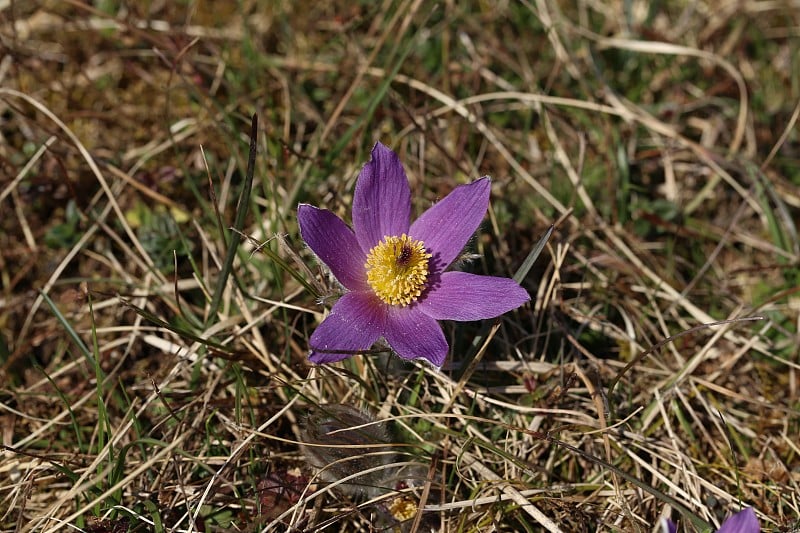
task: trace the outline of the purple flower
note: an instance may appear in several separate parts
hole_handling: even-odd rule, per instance
[[[728,517],[717,531],[717,533],[760,533],[760,526],[757,518],[755,512],[752,507],[748,507],[737,513]],[[662,529],[663,533],[676,533],[677,529],[676,524],[665,518],[662,522]]]
[[[411,194],[407,178],[397,155],[379,142],[372,150],[372,159],[362,169],[355,188],[352,212],[353,230],[332,212],[306,204],[299,204],[298,217],[301,236],[322,262],[326,264],[346,291],[310,338],[310,360],[315,363],[327,363],[341,360],[368,349],[381,338],[403,359],[423,358],[439,369],[448,353],[448,344],[437,320],[469,321],[496,317],[529,301],[528,292],[513,280],[445,270],[458,256],[479,225],[488,207],[491,181],[486,177],[458,187],[410,224]]]

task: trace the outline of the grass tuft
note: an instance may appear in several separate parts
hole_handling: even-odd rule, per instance
[[[785,2],[420,2],[129,2],[0,2],[0,250],[0,531],[74,531],[656,531],[663,517],[678,522],[682,531],[710,531],[742,507],[753,506],[765,532],[800,530],[800,352],[798,348],[800,257],[800,137],[800,61],[797,11]],[[492,175],[490,214],[467,250],[473,272],[515,278],[532,294],[531,303],[492,322],[443,324],[452,352],[441,372],[375,350],[333,365],[317,367],[307,361],[308,340],[338,290],[298,236],[297,202],[326,207],[348,221],[355,179],[378,139],[397,151],[409,175],[415,212],[421,212],[460,184]],[[336,438],[309,429],[309,421],[347,430]]]

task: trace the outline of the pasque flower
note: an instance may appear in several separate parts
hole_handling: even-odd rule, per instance
[[[722,524],[716,533],[760,533],[760,525],[754,510],[751,506],[737,513],[728,517]],[[676,533],[677,527],[671,520],[663,519],[662,528],[663,533]]]
[[[310,360],[315,363],[336,362],[369,348],[382,337],[397,355],[405,359],[423,358],[439,369],[448,353],[448,344],[437,320],[471,321],[495,317],[518,307],[530,299],[527,291],[511,279],[447,270],[477,229],[488,207],[490,184],[488,176],[457,188],[410,224],[411,194],[407,178],[397,155],[379,142],[373,149],[371,161],[364,166],[357,180],[352,207],[352,229],[330,211],[302,203],[298,209],[298,221],[302,238],[342,285],[345,292],[310,338]]]

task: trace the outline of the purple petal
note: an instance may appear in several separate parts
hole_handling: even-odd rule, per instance
[[[756,514],[752,507],[749,507],[733,515],[726,519],[719,529],[717,533],[760,533],[760,526]]]
[[[437,320],[450,320],[463,321],[478,320],[495,317],[518,307],[531,299],[525,289],[512,279],[479,275],[455,271],[442,273],[438,280],[434,278],[430,289],[418,303],[418,307],[427,315]]]
[[[408,307],[389,307],[384,336],[391,347],[401,358],[408,359],[424,358],[438,369],[444,362],[448,352],[448,345],[440,326],[435,320],[424,313],[416,306]]]
[[[327,210],[317,208],[307,204],[300,204],[298,208],[298,220],[301,236],[322,262],[326,264],[339,282],[349,290],[366,290],[368,286],[366,280],[366,272],[364,266],[367,258],[358,243],[353,232],[339,217]]]
[[[433,257],[431,261],[432,272],[442,271],[459,255],[469,239],[474,234],[487,211],[490,192],[490,179],[486,177],[466,185],[459,186],[443,199],[431,207],[414,222],[409,231],[409,235],[415,239],[422,240]]]
[[[677,533],[677,527],[675,523],[670,520],[666,518],[662,518],[661,523],[661,533]]]
[[[386,317],[385,309],[374,295],[364,292],[351,292],[343,295],[334,305],[330,313],[316,329],[310,339],[311,352],[309,359],[316,364],[335,362],[357,354],[356,352],[369,349],[382,334]]]
[[[363,168],[357,180],[353,201],[352,214],[354,231],[362,249],[366,253],[386,236],[398,236],[404,233],[408,233],[411,201],[408,180],[398,156],[383,144],[377,143],[372,151],[372,159]]]

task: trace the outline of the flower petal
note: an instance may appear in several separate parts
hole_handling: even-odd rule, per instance
[[[301,236],[323,263],[328,266],[335,277],[343,286],[350,290],[366,290],[368,286],[366,280],[366,272],[364,266],[366,262],[366,257],[359,246],[354,233],[342,220],[330,211],[322,209],[306,204],[299,204],[297,215]]]
[[[350,292],[343,295],[334,305],[330,313],[316,329],[310,339],[311,352],[309,359],[316,364],[335,362],[356,355],[357,352],[369,349],[381,335],[386,321],[384,308],[376,297],[370,293],[362,292]]]
[[[385,236],[397,236],[408,232],[411,200],[409,184],[401,162],[396,154],[381,143],[377,143],[372,151],[372,158],[363,168],[357,180],[353,201],[352,214],[354,231],[362,250],[365,254]]]
[[[419,308],[427,315],[437,320],[450,320],[463,321],[478,320],[495,317],[518,307],[531,299],[528,292],[512,279],[479,275],[454,271],[441,274],[438,279],[434,278],[428,291],[418,302]]]
[[[677,533],[677,527],[675,523],[670,520],[666,518],[661,518],[661,533]]]
[[[469,239],[475,232],[487,211],[490,192],[490,178],[484,177],[472,183],[456,187],[452,192],[421,215],[412,225],[408,234],[415,239],[422,240],[428,250],[433,256],[431,263],[432,272],[443,271],[459,255]]]
[[[756,514],[752,507],[749,507],[727,518],[716,533],[760,533],[760,526]]]
[[[384,334],[387,342],[400,357],[406,359],[424,358],[436,368],[441,368],[446,358],[448,350],[448,345],[440,326],[435,320],[424,313],[416,306],[408,307],[389,307]]]

